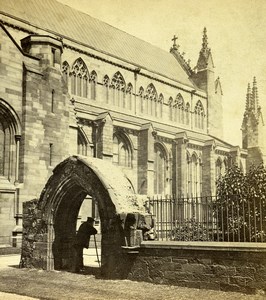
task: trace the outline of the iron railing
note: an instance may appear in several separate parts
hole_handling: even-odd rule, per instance
[[[247,201],[235,196],[229,196],[226,200],[222,200],[216,197],[181,197],[177,198],[172,195],[167,197],[154,197],[148,200],[146,204],[149,210],[155,218],[155,228],[158,240],[193,241],[210,241],[243,242],[266,242],[266,218],[265,203],[260,199],[254,199],[251,201]]]

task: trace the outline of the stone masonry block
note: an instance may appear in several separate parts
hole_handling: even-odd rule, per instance
[[[183,264],[182,266],[182,270],[183,272],[204,273],[205,271],[205,266],[201,264]]]

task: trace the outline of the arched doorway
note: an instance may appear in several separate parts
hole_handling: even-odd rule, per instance
[[[23,223],[24,229],[22,251],[21,265],[25,267],[36,267],[50,270],[57,269],[71,270],[73,259],[73,242],[75,235],[77,218],[80,207],[85,197],[89,195],[97,201],[99,214],[101,222],[102,246],[102,264],[101,268],[102,274],[108,277],[125,277],[130,268],[129,258],[125,250],[121,246],[128,244],[124,229],[127,214],[135,215],[136,227],[139,217],[144,214],[143,206],[139,205],[137,197],[134,193],[133,188],[123,173],[115,166],[108,162],[99,159],[76,156],[72,156],[61,163],[54,169],[53,174],[48,181],[41,194],[40,199],[26,202],[23,211]]]

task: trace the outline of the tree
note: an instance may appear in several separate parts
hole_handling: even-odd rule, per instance
[[[266,168],[262,165],[257,166],[252,166],[245,176],[238,166],[234,166],[228,170],[224,176],[220,177],[217,181],[217,199],[214,212],[214,218],[216,218],[219,231],[219,238],[223,240],[232,241],[243,241],[262,242],[266,240]]]

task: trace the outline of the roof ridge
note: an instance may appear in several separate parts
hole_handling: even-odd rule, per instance
[[[45,0],[48,1],[54,1],[60,4],[61,5],[67,6],[69,9],[77,11],[78,13],[82,13],[82,14],[102,23],[103,23],[108,26],[113,28],[114,29],[119,31],[122,32],[127,35],[135,38],[142,41],[143,42],[158,49],[167,53],[171,53],[170,52],[164,49],[159,47],[159,46],[152,44],[152,43],[145,40],[132,34],[125,31],[109,23],[98,18],[96,18],[87,13],[80,10],[72,7],[68,5],[57,0]]]
[[[0,0],[1,11],[10,18],[16,19],[20,22],[25,23],[31,26],[54,34],[58,36],[68,39],[92,49],[122,60],[135,66],[139,66],[152,72],[173,80],[185,85],[191,86],[191,81],[180,63],[176,61],[173,55],[169,52],[140,38],[126,32],[86,13],[69,6],[56,0],[49,0],[45,1],[39,0],[8,0]]]

